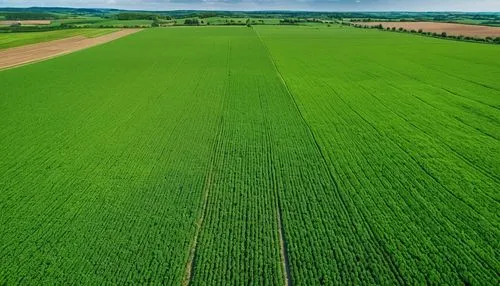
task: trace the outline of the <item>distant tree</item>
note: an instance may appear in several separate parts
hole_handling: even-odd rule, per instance
[[[298,23],[303,22],[302,20],[298,19],[291,18],[288,18],[280,20],[280,24],[290,25],[294,25]]]
[[[123,12],[116,15],[116,17],[117,20],[154,20],[159,18],[159,15],[157,14],[149,13],[129,12]]]
[[[9,12],[2,15],[7,20],[50,20],[58,18],[53,14],[49,13],[35,12]]]
[[[422,31],[424,30],[420,29],[419,28],[418,33],[422,34],[424,32]]]
[[[500,37],[496,37],[494,40],[495,43],[500,44]]]
[[[184,24],[185,25],[198,25],[200,24],[199,19],[185,19]]]
[[[217,15],[217,13],[213,12],[203,12],[205,13],[200,13],[199,16],[201,18],[207,18],[216,17]]]

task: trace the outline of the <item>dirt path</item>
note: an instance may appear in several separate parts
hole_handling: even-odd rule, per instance
[[[35,44],[12,48],[0,51],[0,70],[43,60],[46,59],[70,53],[97,45],[109,42],[114,40],[140,31],[140,29],[128,29],[94,38],[87,38],[83,36],[79,36],[52,41]]]
[[[459,36],[464,36],[484,38],[489,37],[493,38],[500,37],[500,27],[495,27],[475,25],[449,23],[427,22],[357,22],[354,24],[363,25],[368,25],[373,26],[381,24],[384,28],[391,27],[398,28],[402,28],[408,30],[413,30],[417,31],[421,29],[425,32],[429,32],[441,34],[441,33],[445,32],[450,35]]]

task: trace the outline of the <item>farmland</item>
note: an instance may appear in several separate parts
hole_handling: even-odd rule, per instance
[[[88,25],[84,25],[82,26],[95,27],[103,26],[108,27],[151,27],[151,25],[153,21],[151,20],[108,20],[106,21],[102,21],[98,22]]]
[[[85,49],[112,41],[140,31],[140,29],[129,29],[119,31],[98,37],[88,38],[83,36],[79,36],[41,43],[2,50],[0,50],[0,69],[10,68],[35,62],[40,61]]]
[[[188,27],[148,29],[106,44],[47,61],[0,72],[0,272],[0,284],[139,284],[244,285],[249,284],[294,285],[408,284],[497,285],[500,272],[500,196],[500,82],[499,46],[449,41],[412,35],[342,27],[313,26],[309,27],[257,26],[247,27]]]
[[[83,36],[89,38],[96,37],[107,34],[118,30],[114,29],[74,29],[72,30],[61,30],[33,33],[35,32],[17,33],[0,33],[0,49],[3,49],[44,42],[77,36]]]
[[[385,28],[400,28],[408,30],[415,30],[413,31],[422,30],[425,32],[440,33],[438,34],[445,33],[456,36],[466,36],[479,37],[484,38],[489,37],[493,38],[500,37],[500,27],[492,27],[476,25],[457,24],[451,23],[423,22],[369,22],[368,25],[372,26],[381,25]]]

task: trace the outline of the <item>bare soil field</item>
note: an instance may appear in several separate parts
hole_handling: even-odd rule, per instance
[[[79,36],[58,40],[47,42],[8,49],[0,51],[0,69],[8,68],[21,65],[46,59],[80,50],[101,44],[109,42],[114,40],[140,31],[140,29],[128,29],[94,38],[87,38],[83,36]]]
[[[421,29],[425,32],[441,33],[445,32],[449,35],[460,36],[478,37],[483,38],[489,37],[493,38],[500,37],[500,27],[494,27],[475,25],[458,24],[450,23],[426,22],[364,22],[362,23],[357,23],[357,24],[374,26],[381,24],[385,28],[389,27],[402,28],[409,30],[417,30]]]
[[[22,25],[50,25],[52,21],[48,20],[32,20],[14,21],[10,20],[8,21],[0,21],[0,25],[7,25],[18,24],[18,23]]]

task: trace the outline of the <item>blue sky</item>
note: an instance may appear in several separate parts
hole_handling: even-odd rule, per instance
[[[500,12],[500,0],[485,0],[481,1],[469,0],[0,0],[0,7],[20,7],[43,6],[82,7],[136,9],[153,10],[168,10],[185,9],[208,10],[305,10],[350,11],[463,11],[496,11]]]

